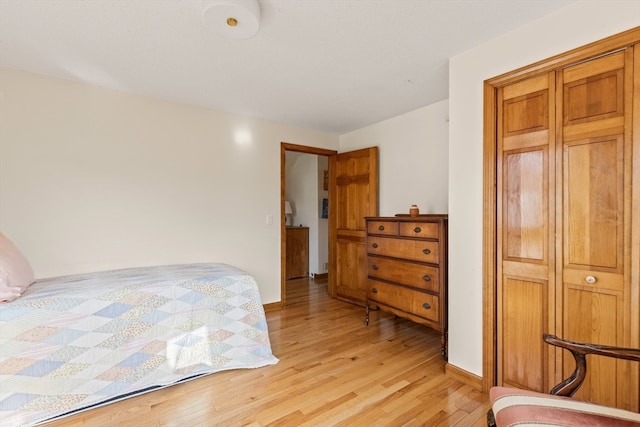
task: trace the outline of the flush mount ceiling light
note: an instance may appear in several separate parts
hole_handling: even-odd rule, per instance
[[[204,23],[222,36],[233,39],[247,39],[255,35],[259,31],[260,10],[259,5],[257,0],[203,0],[203,8],[202,15]]]

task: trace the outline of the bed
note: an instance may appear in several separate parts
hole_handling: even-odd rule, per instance
[[[3,426],[29,426],[223,370],[264,367],[279,362],[271,350],[266,320],[257,284],[252,276],[232,266],[223,264],[189,264],[180,265],[126,269],[53,278],[35,281],[16,299],[0,306],[0,418]]]

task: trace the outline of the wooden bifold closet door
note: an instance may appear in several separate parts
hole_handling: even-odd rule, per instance
[[[640,74],[640,48],[636,45],[505,85],[497,90],[497,149],[496,153],[497,197],[496,223],[497,383],[545,392],[573,370],[573,358],[542,342],[542,334],[548,332],[567,339],[615,346],[638,347],[640,340],[639,276],[631,254],[637,255],[640,196],[638,146],[640,139],[632,131],[640,132],[634,112],[634,94],[638,96],[640,78],[633,76]],[[574,397],[604,404],[638,411],[639,406],[639,371],[637,363],[589,357],[588,379]]]

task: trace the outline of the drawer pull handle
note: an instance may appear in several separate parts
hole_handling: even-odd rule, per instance
[[[375,288],[372,288],[372,293],[376,293],[379,291]]]
[[[431,281],[431,277],[428,275],[424,275],[423,278],[424,281]]]
[[[596,283],[597,279],[593,276],[590,275],[585,277],[585,281],[589,284],[593,284]]]
[[[431,253],[430,249],[426,248],[428,249],[423,249],[423,253],[426,255],[429,255]]]
[[[380,225],[378,228],[379,231],[382,231],[386,228],[382,225]]]
[[[431,308],[430,304],[429,304],[425,302],[422,306],[423,306],[423,308],[428,310],[429,309]]]
[[[372,269],[374,270],[378,270],[378,266],[376,265],[372,265]]]
[[[373,243],[372,246],[374,249],[377,248],[378,248],[378,244],[377,243]]]
[[[415,233],[419,233],[421,232],[421,228],[419,227],[415,227],[414,230]]]

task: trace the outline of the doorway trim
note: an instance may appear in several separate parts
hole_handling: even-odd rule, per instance
[[[640,27],[635,27],[626,31],[498,76],[484,82],[483,180],[483,374],[483,391],[487,391],[497,383],[497,323],[496,319],[497,297],[496,253],[497,243],[497,173],[496,169],[497,141],[496,121],[497,117],[497,92],[499,88],[533,76],[548,72],[615,51],[637,43],[640,39]]]
[[[320,155],[329,157],[337,154],[337,150],[332,150],[308,146],[299,145],[285,142],[281,142],[280,159],[281,168],[280,199],[280,212],[285,213],[286,183],[286,152],[289,151],[310,154]],[[286,231],[285,214],[280,214],[281,234],[280,238],[281,242],[281,296],[280,303],[282,309],[286,306]],[[329,194],[331,194],[331,189],[329,186]],[[328,225],[331,229],[331,224]],[[328,274],[331,275],[331,270]],[[329,163],[329,168],[331,167]]]

